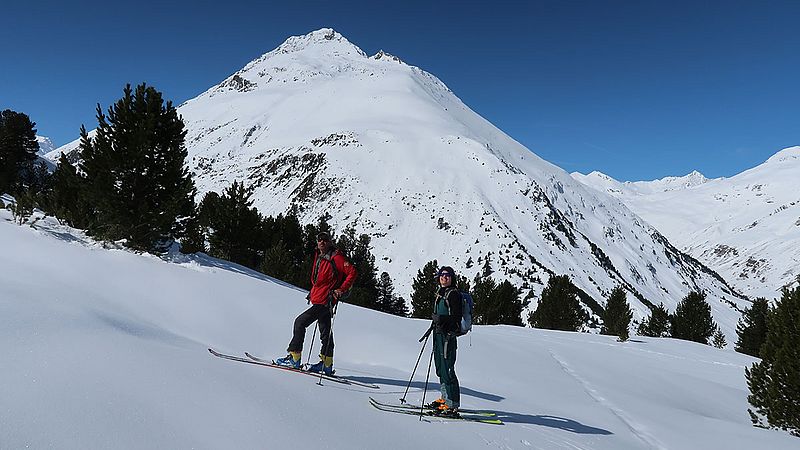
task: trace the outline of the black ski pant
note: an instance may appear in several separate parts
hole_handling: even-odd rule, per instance
[[[314,304],[295,319],[293,329],[293,336],[288,348],[289,352],[301,353],[303,349],[306,328],[315,321],[317,321],[322,345],[321,354],[328,357],[333,357],[334,345],[333,334],[331,328],[332,317],[330,307],[325,304]]]

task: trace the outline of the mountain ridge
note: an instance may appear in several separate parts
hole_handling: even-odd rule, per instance
[[[796,190],[796,174],[800,167],[800,145],[780,150],[761,164],[728,178],[716,178],[694,185],[673,184],[673,188],[665,189],[662,180],[621,183],[606,175],[597,172],[587,175],[574,173],[573,177],[596,189],[618,198],[634,211],[660,230],[681,249],[716,270],[741,291],[753,297],[778,298],[781,288],[793,285],[800,272],[796,269],[800,256],[800,196]]]
[[[720,277],[674,248],[662,235],[615,198],[586,187],[563,170],[537,156],[466,106],[444,83],[430,73],[392,58],[372,58],[328,28],[288,40],[290,50],[267,52],[214,87],[179,106],[187,128],[188,163],[200,193],[222,190],[235,180],[254,186],[254,204],[262,213],[275,215],[295,209],[303,223],[314,222],[323,214],[331,214],[330,222],[338,231],[348,227],[371,236],[379,270],[391,273],[399,293],[407,294],[416,271],[433,258],[472,278],[486,258],[491,258],[498,277],[508,279],[536,300],[552,274],[567,274],[582,291],[587,309],[597,315],[610,289],[622,284],[630,294],[636,320],[648,316],[650,304],[664,303],[671,310],[690,289],[707,289],[715,316],[731,342],[740,311],[749,303]]]

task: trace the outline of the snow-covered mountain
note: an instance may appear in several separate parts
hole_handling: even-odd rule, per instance
[[[39,145],[39,150],[37,154],[40,156],[43,156],[54,151],[56,147],[48,137],[36,135],[36,139]]]
[[[556,166],[537,156],[467,107],[436,77],[382,51],[371,57],[332,29],[322,29],[303,36],[293,37],[179,108],[188,130],[189,163],[200,193],[222,190],[236,180],[255,186],[254,205],[264,213],[275,215],[296,207],[303,222],[314,222],[325,213],[338,231],[350,226],[371,236],[379,269],[389,272],[402,295],[409,293],[412,276],[429,260],[437,259],[472,277],[490,254],[498,278],[507,279],[538,296],[551,274],[568,274],[585,294],[582,300],[596,311],[611,288],[620,284],[628,289],[637,320],[650,313],[644,304],[662,302],[671,310],[690,289],[706,290],[716,318],[731,343],[739,313],[734,307],[746,305],[718,275],[676,249],[657,231],[614,198],[587,187]],[[52,153],[77,147],[76,141]]]
[[[637,214],[654,226],[681,249],[715,270],[742,292],[752,297],[763,296],[771,299],[779,297],[781,288],[793,284],[800,273],[800,195],[798,180],[800,172],[800,147],[790,147],[780,151],[760,165],[729,178],[707,179],[697,172],[681,177],[673,177],[647,182],[620,182],[599,172],[593,172],[588,175],[573,173],[574,177],[586,184],[618,198]]]
[[[50,218],[39,220],[35,227],[13,225],[9,210],[0,210],[0,382],[0,447],[4,449],[280,449],[284,448],[377,449],[462,448],[625,450],[652,449],[796,449],[799,441],[786,433],[755,428],[750,424],[744,371],[756,358],[683,340],[639,338],[620,344],[614,337],[505,326],[477,326],[459,342],[457,370],[464,407],[494,411],[505,426],[451,422],[381,412],[369,406],[368,396],[393,403],[403,396],[422,345],[417,340],[429,324],[426,320],[404,319],[342,303],[335,320],[337,373],[344,377],[378,384],[379,390],[340,385],[282,371],[218,359],[208,354],[207,347],[238,354],[248,351],[271,358],[283,354],[295,315],[306,308],[305,293],[242,267],[208,257],[172,255],[171,261],[121,250],[106,249]],[[421,362],[406,397],[412,404],[421,402],[427,366]],[[426,399],[430,400],[439,387],[432,373]],[[308,331],[304,358],[308,358],[312,332]]]

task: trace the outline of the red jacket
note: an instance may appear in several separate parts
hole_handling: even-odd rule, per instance
[[[352,287],[357,277],[357,272],[354,266],[336,249],[332,249],[332,254],[320,255],[318,251],[315,254],[312,266],[310,300],[311,304],[324,304],[328,301],[328,297],[333,291],[338,289],[341,292],[346,292]]]

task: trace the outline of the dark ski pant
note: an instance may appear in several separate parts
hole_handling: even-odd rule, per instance
[[[321,355],[333,357],[334,346],[333,335],[331,329],[331,311],[328,305],[322,304],[323,305],[314,304],[296,318],[293,328],[293,336],[288,348],[288,352],[293,352],[302,353],[306,328],[315,321],[318,323],[319,333],[322,343]]]
[[[434,332],[434,357],[436,373],[439,378],[440,382],[441,395],[446,401],[447,406],[451,408],[458,408],[460,405],[460,389],[458,380],[455,372],[455,368],[457,345],[457,337],[444,334],[438,332]]]

